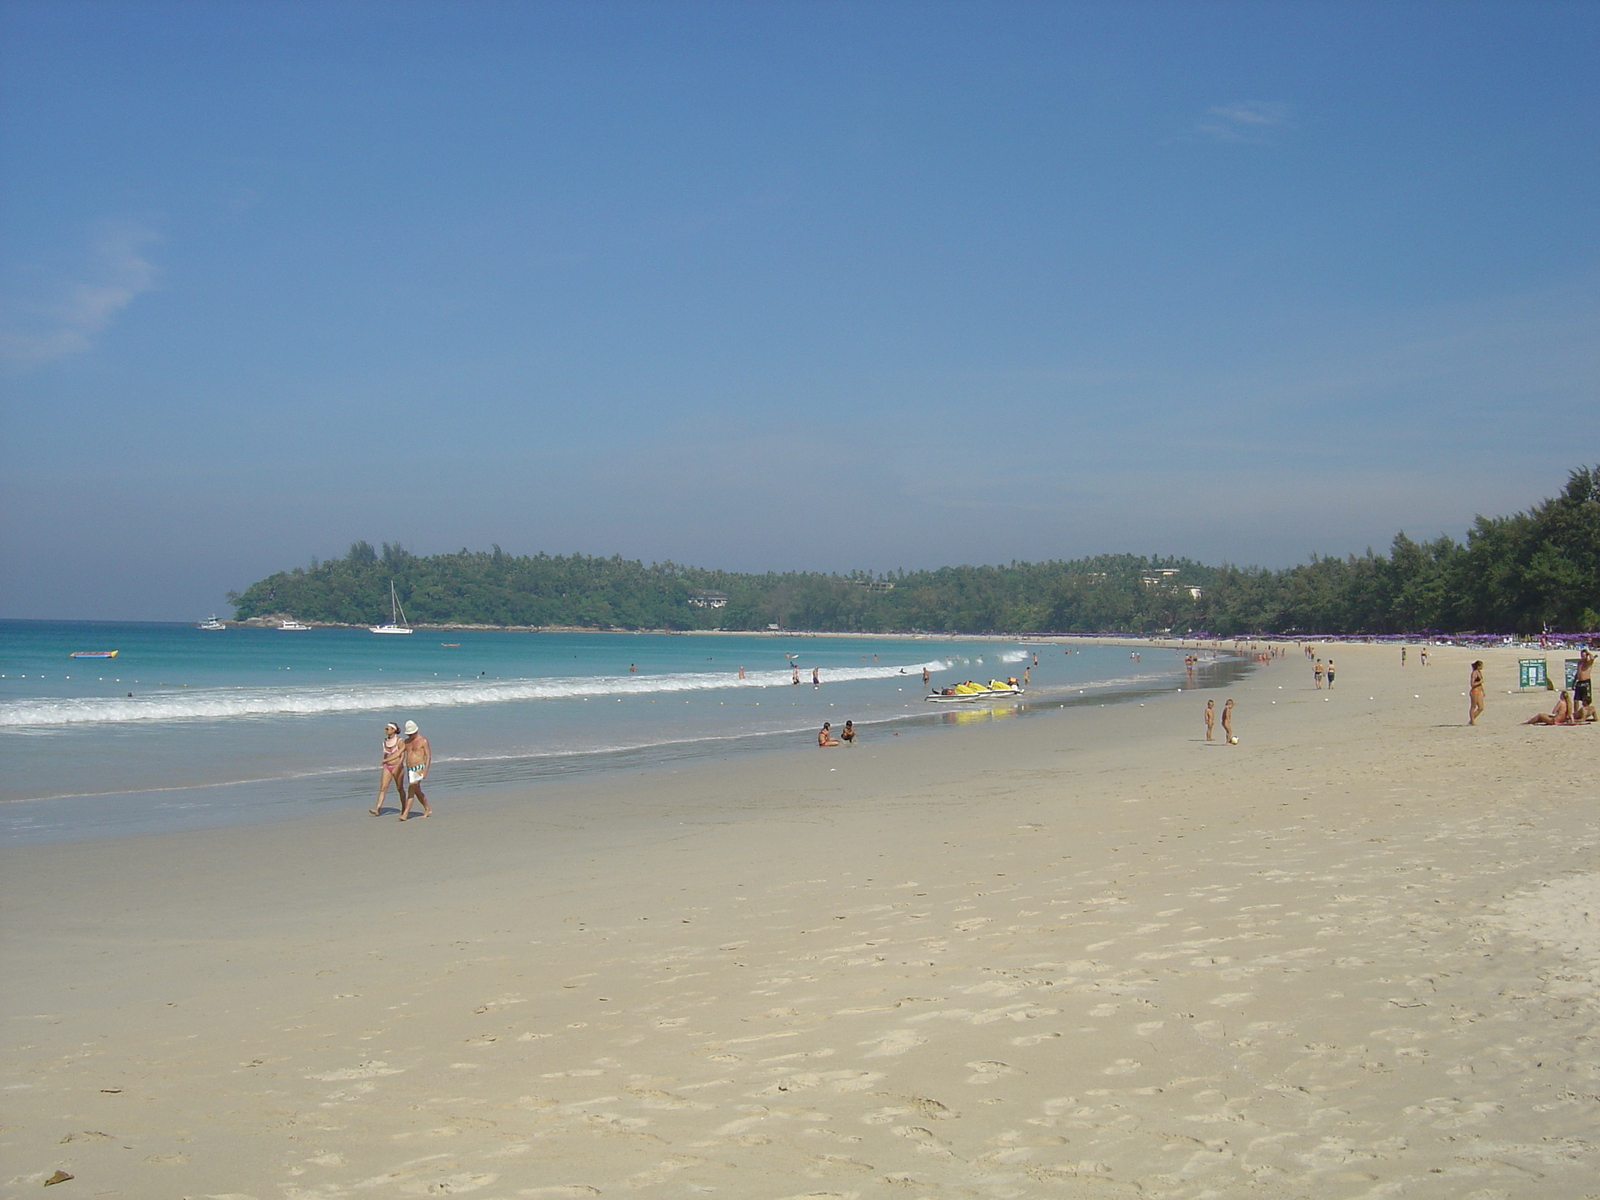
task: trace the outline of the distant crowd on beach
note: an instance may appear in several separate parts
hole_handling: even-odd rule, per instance
[[[381,815],[391,784],[396,792],[401,822],[411,818],[413,806],[420,808],[419,817],[432,816],[432,810],[422,786],[432,763],[431,746],[414,720],[385,724],[381,751],[379,792],[371,815]],[[1570,727],[1600,722],[1593,697],[1594,654],[1586,647],[1580,653],[1569,689],[1562,689],[1552,709],[1529,717],[1523,724]],[[1203,713],[1206,743],[1215,741],[1215,728],[1220,720],[1225,745],[1236,746],[1240,743],[1234,727],[1235,701],[1228,697],[1219,713],[1212,698],[1206,701]],[[1315,690],[1334,689],[1338,671],[1333,657],[1322,658],[1312,643],[1302,643],[1300,649],[1312,666],[1312,680]],[[1471,665],[1468,689],[1469,705],[1468,724],[1475,726],[1486,708],[1485,662],[1477,659]],[[824,721],[815,740],[820,749],[855,744],[859,735],[852,719],[847,719],[836,735],[831,721]],[[1287,647],[1269,644],[1264,647],[1252,644],[1247,647],[1261,663],[1288,655]],[[1026,687],[1040,659],[1035,651],[1020,681],[1012,675],[1006,682],[1013,688]],[[1185,672],[1191,680],[1201,660],[1197,653],[1184,653]],[[800,685],[800,666],[790,657],[791,684]],[[1429,666],[1428,647],[1420,646],[1416,656],[1421,667]],[[811,668],[812,687],[821,688],[820,668]],[[1400,664],[1409,665],[1410,647],[1400,647]],[[930,686],[931,675],[926,665],[920,670],[924,687]],[[1142,656],[1135,650],[1130,657],[1137,662]],[[737,677],[747,678],[741,665]],[[630,664],[629,673],[638,671],[636,665]]]

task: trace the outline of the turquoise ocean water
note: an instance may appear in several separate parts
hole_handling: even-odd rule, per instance
[[[0,621],[0,838],[13,843],[269,819],[372,802],[383,722],[416,720],[435,748],[429,795],[449,805],[476,791],[568,773],[806,744],[822,721],[854,720],[867,737],[1106,700],[1185,685],[1182,660],[1176,652],[1147,650],[1136,663],[1124,647],[1074,648],[989,640],[828,637],[824,635],[702,635],[419,631],[409,636],[375,636],[364,630],[200,629],[180,624]],[[926,665],[935,685],[1021,674],[1038,659],[1026,698],[960,713],[924,702],[921,672]],[[1195,684],[1225,683],[1242,665],[1226,660],[1201,671]],[[114,650],[115,659],[71,659],[71,651]]]

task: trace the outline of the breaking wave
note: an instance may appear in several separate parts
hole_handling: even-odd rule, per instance
[[[280,716],[307,716],[335,713],[464,706],[528,701],[637,696],[729,689],[761,689],[792,685],[790,670],[751,672],[744,680],[727,672],[556,678],[292,688],[187,689],[181,694],[164,693],[124,698],[39,698],[0,704],[0,728],[18,728]],[[950,662],[936,660],[904,666],[822,667],[823,683],[896,678],[949,669]],[[809,667],[802,674],[802,683],[809,680]]]

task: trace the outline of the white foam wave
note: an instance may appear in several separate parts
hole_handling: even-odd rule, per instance
[[[167,693],[125,698],[39,698],[0,704],[0,729],[164,721],[207,720],[290,715],[307,716],[348,712],[418,709],[532,701],[791,686],[792,673],[782,670],[750,673],[744,680],[728,673],[692,673],[532,679],[303,688],[186,689],[181,695]],[[823,684],[917,676],[925,666],[931,673],[948,669],[949,664],[938,660],[904,666],[820,667]]]

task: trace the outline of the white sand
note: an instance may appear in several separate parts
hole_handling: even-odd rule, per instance
[[[1492,659],[1490,711],[1479,729],[1465,728],[1466,651],[1402,670],[1391,648],[1340,647],[1337,691],[1314,692],[1302,658],[1268,666],[1238,688],[1240,747],[1199,741],[1204,692],[897,739],[579,781],[460,806],[440,786],[436,818],[406,825],[354,813],[285,825],[26,848],[4,855],[6,1025],[3,1195],[32,1195],[57,1168],[76,1176],[51,1196],[323,1198],[408,1196],[1043,1197],[1575,1197],[1600,1195],[1600,951],[1595,936],[1600,730],[1520,727],[1548,696],[1509,697],[1515,654]]]

